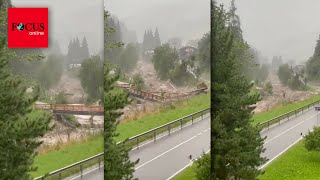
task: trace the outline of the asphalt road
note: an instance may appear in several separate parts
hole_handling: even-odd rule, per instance
[[[181,130],[177,130],[169,136],[164,136],[157,140],[156,143],[151,142],[141,147],[130,152],[130,159],[133,161],[139,158],[140,162],[136,165],[135,170],[134,176],[140,180],[164,180],[169,179],[177,173],[186,167],[191,162],[188,158],[191,154],[193,159],[195,159],[210,149],[210,118],[208,114],[204,119],[186,127]]]
[[[137,149],[133,149],[129,155],[131,160],[134,161],[139,158],[140,162],[135,167],[136,171],[133,175],[141,180],[165,180],[173,176],[190,164],[189,155],[192,155],[192,159],[198,158],[203,152],[207,152],[210,148],[210,119],[209,114],[205,115],[203,120],[196,119],[194,125],[188,124],[181,131],[179,128],[172,130],[170,137],[165,133],[158,136],[156,143],[152,141],[144,143]],[[65,179],[69,180],[103,180],[103,166],[100,170],[97,166],[85,170],[82,178],[79,173]]]
[[[65,179],[68,180],[104,180],[103,173],[104,172],[104,168],[102,165],[100,168],[96,165],[97,166],[94,166],[84,170],[83,173],[82,178],[81,175],[79,173]]]
[[[306,135],[310,129],[311,131],[316,124],[317,126],[317,113],[314,109],[314,106],[312,108],[303,112],[298,114],[296,117],[292,117],[288,120],[280,123],[280,125],[275,125],[269,129],[266,129],[261,132],[262,137],[268,136],[267,137],[264,143],[266,150],[262,155],[270,160],[258,168],[262,169],[268,165],[274,160],[281,155],[287,150],[303,138],[303,135]],[[320,113],[319,115],[319,123],[320,121]],[[302,137],[301,135],[302,132]]]

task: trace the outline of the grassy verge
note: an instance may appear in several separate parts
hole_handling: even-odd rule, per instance
[[[253,115],[253,125],[267,121],[273,118],[281,115],[291,111],[298,108],[302,107],[306,105],[314,102],[320,100],[320,96],[319,95],[315,95],[313,96],[312,96],[308,99],[304,101],[297,102],[286,104],[281,105],[273,108],[270,110],[266,112],[263,112],[256,114]]]
[[[196,166],[194,163],[193,165],[187,168],[183,171],[173,178],[173,180],[197,180],[197,177],[196,179],[195,174],[194,172],[196,168]]]
[[[320,173],[319,169],[320,165],[320,152],[308,152],[304,147],[303,141],[301,141],[295,145],[280,157],[273,162],[268,166],[267,166],[265,170],[265,174],[259,176],[259,180],[270,180],[279,179],[283,180],[300,179],[304,179],[313,180],[320,179]]]
[[[60,149],[56,151],[51,151],[47,153],[36,156],[34,160],[34,166],[38,167],[37,171],[31,173],[32,176],[35,177],[41,176],[47,173],[61,168],[74,163],[90,157],[100,153],[103,152],[103,138],[101,135],[97,135],[89,138],[87,140],[80,142],[82,143],[76,142],[65,145]]]
[[[115,140],[122,141],[128,138],[139,134],[167,123],[182,117],[190,114],[210,107],[210,94],[202,94],[204,95],[199,95],[183,101],[176,104],[172,106],[166,107],[158,112],[153,113],[142,117],[137,120],[130,121],[119,125],[116,132],[120,133],[119,137]]]

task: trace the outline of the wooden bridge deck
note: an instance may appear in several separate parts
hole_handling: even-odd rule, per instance
[[[128,90],[130,94],[131,94],[140,98],[156,101],[160,102],[164,102],[169,101],[176,100],[189,96],[197,94],[203,92],[207,89],[207,86],[203,83],[197,86],[197,89],[186,93],[172,92],[154,92],[140,91],[135,89],[134,85],[128,83],[118,82],[117,86],[120,88]]]
[[[68,114],[85,115],[103,115],[104,113],[104,108],[101,106],[91,106],[79,105],[61,104],[35,104],[35,108],[45,110],[51,110],[55,113],[60,114]]]

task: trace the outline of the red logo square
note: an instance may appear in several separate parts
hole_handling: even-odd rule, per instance
[[[48,8],[8,8],[8,48],[48,48]]]

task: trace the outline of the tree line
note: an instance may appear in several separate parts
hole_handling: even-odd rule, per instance
[[[161,42],[159,32],[157,27],[154,34],[153,33],[151,29],[145,31],[144,34],[142,45],[143,52],[150,51],[148,50],[153,50],[161,45]]]
[[[85,59],[89,58],[90,54],[89,52],[88,43],[86,37],[83,37],[81,44],[78,38],[79,37],[77,37],[69,41],[67,57],[69,64],[81,64],[81,62]]]

